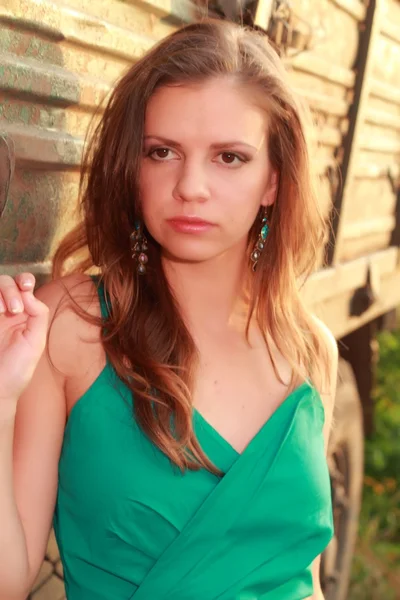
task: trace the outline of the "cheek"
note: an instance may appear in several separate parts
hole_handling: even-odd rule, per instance
[[[261,203],[264,197],[267,187],[267,178],[259,175],[260,173],[249,170],[232,182],[225,194],[227,209],[230,214],[232,220],[237,221],[239,226],[241,223],[246,226],[253,223],[260,210]]]
[[[228,225],[232,236],[236,238],[242,238],[248,234],[258,216],[260,208],[259,203],[255,204],[249,201],[248,202],[244,196],[240,203],[231,206],[229,213],[227,216],[227,225]]]
[[[157,203],[161,198],[165,200],[172,196],[172,192],[175,184],[176,175],[174,165],[153,163],[145,160],[140,173],[139,185],[140,193],[142,200],[151,203]]]
[[[149,219],[154,218],[154,215],[160,214],[160,211],[165,204],[168,196],[167,186],[164,177],[161,177],[151,168],[146,167],[141,170],[139,182],[139,190],[142,213],[146,221]]]
[[[153,237],[157,238],[156,226],[157,222],[157,216],[160,212],[161,203],[159,202],[160,198],[158,193],[158,187],[157,178],[151,176],[148,169],[142,169],[141,172],[139,182],[139,191],[142,217],[146,228]]]
[[[165,243],[165,230],[163,226],[164,220],[171,212],[172,193],[171,186],[171,176],[167,172],[163,165],[148,163],[141,168],[139,183],[139,188],[142,217],[146,228],[152,238],[162,245]]]
[[[146,167],[148,166],[143,166],[140,173],[139,184],[140,196],[143,201],[149,201],[154,195],[154,189],[157,188],[157,183],[158,179],[154,175],[151,168]]]

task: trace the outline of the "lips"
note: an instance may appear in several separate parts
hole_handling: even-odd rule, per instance
[[[183,233],[200,233],[208,230],[214,226],[214,224],[197,217],[176,216],[172,218],[167,221],[174,230]]]
[[[212,225],[212,223],[195,216],[191,217],[192,216],[178,216],[170,219],[168,220],[175,222],[186,223],[202,225]]]

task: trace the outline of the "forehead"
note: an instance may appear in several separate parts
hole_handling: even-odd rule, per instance
[[[179,141],[183,138],[200,140],[237,139],[259,145],[265,137],[267,129],[267,113],[256,105],[254,92],[249,88],[243,88],[236,82],[226,78],[224,79],[212,79],[205,82],[195,84],[166,86],[159,88],[149,101],[147,108],[145,122],[145,135],[156,135]]]

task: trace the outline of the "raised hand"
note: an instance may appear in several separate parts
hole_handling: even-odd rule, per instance
[[[34,297],[35,277],[28,273],[23,273],[15,278],[5,275],[0,275],[0,404],[7,401],[16,402],[29,382],[34,372],[45,347],[48,322],[48,310],[47,306]]]

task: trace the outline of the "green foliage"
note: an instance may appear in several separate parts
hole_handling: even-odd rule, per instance
[[[391,540],[395,543],[400,544],[400,331],[382,333],[379,338],[380,350],[380,358],[377,371],[376,386],[374,391],[375,409],[375,433],[366,441],[365,468],[366,472],[362,526],[366,526],[371,520],[378,520],[378,525],[376,534],[378,540]]]
[[[358,550],[355,554],[353,561],[352,583],[348,600],[397,600],[395,589],[390,584],[382,574],[382,569],[372,560],[368,560],[362,551]]]
[[[359,542],[353,565],[352,583],[348,600],[389,600],[398,598],[398,591],[400,583],[396,574],[400,569],[400,330],[393,332],[385,332],[379,335],[380,356],[377,370],[374,394],[375,408],[375,430],[370,439],[366,440],[364,493],[360,527]]]
[[[400,330],[394,333],[385,332],[380,335],[380,358],[377,373],[376,387],[374,393],[376,411],[375,416],[375,432],[366,445],[366,470],[371,477],[382,478],[399,478],[400,470],[400,357]]]

